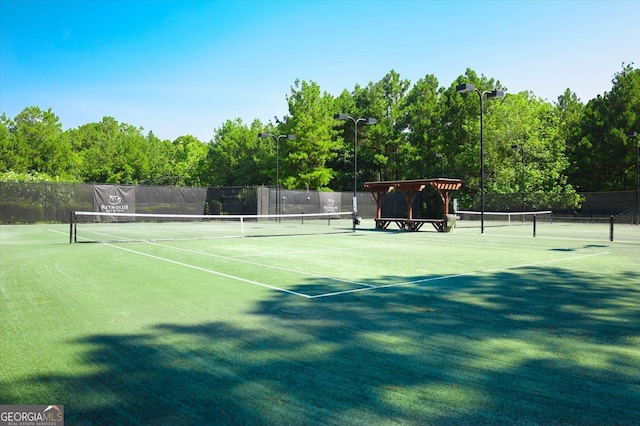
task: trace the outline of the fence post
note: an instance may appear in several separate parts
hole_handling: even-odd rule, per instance
[[[536,222],[537,224],[536,219],[537,216],[534,212],[533,219],[533,237],[536,237]]]

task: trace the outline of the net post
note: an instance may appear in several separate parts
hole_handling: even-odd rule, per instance
[[[535,239],[536,235],[536,226],[537,222],[536,221],[537,216],[534,212],[533,217],[533,236]]]
[[[69,222],[70,226],[69,231],[69,244],[72,244],[73,242],[73,220],[74,212],[72,211],[70,211]]]
[[[244,236],[244,216],[240,216],[241,233],[242,236]]]
[[[609,220],[610,222],[610,228],[609,237],[610,241],[613,241],[614,239],[614,217],[615,216],[611,215]]]

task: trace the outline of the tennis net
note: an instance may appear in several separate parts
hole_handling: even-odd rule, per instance
[[[540,223],[552,223],[552,211],[538,211],[516,212],[491,212],[469,211],[456,211],[457,219],[456,227],[480,227],[484,215],[484,227],[490,227],[520,225],[524,224],[529,226],[534,220]]]
[[[330,233],[353,232],[353,212],[340,212],[305,214],[255,215],[197,215],[93,212],[75,211],[70,216],[69,243],[82,242],[116,242],[139,241],[155,241],[267,236],[304,235]]]

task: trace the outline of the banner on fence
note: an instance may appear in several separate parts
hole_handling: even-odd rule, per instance
[[[322,213],[333,213],[341,211],[341,193],[325,192],[319,192],[320,203],[322,207]]]
[[[135,213],[135,186],[95,185],[93,193],[94,211],[105,213]],[[121,220],[127,221],[127,218],[118,218]],[[118,220],[117,218],[113,217],[112,220]]]

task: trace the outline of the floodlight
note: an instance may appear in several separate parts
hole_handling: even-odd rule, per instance
[[[456,91],[460,93],[468,93],[476,90],[473,84],[468,83],[464,83],[457,86],[456,87]]]
[[[487,98],[495,98],[500,99],[504,98],[504,92],[501,90],[494,90],[486,93]]]

